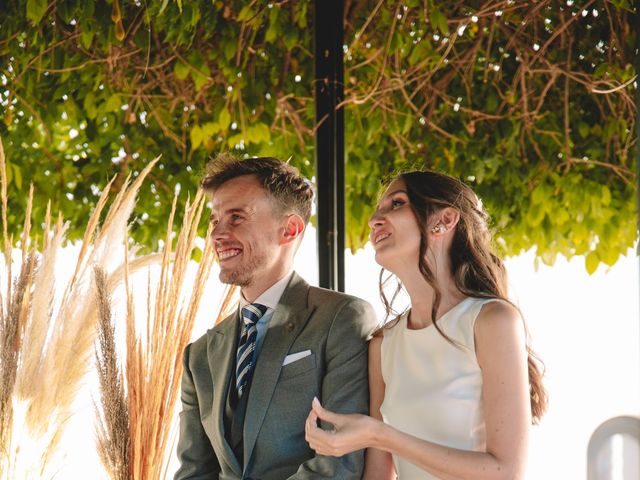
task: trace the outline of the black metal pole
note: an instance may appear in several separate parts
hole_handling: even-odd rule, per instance
[[[316,131],[315,142],[315,152],[317,180],[317,225],[319,276],[319,286],[344,291],[344,252],[345,248],[344,233],[345,229],[344,200],[344,119],[343,108],[335,108],[343,99],[343,20],[344,4],[343,0],[316,0],[314,4],[315,72]]]
[[[640,6],[636,1],[635,10],[635,31],[636,45],[633,52],[634,56],[634,63],[636,76],[635,85],[636,83],[635,94],[636,118],[635,126],[636,138],[635,140],[636,144],[636,196],[637,202],[636,206],[637,210],[637,224],[638,232],[640,232],[640,42]],[[640,261],[640,240],[636,239],[638,243],[636,253],[637,259]],[[639,263],[639,275],[640,273],[640,262]]]

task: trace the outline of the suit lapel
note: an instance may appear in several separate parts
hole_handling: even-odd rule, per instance
[[[232,374],[236,347],[239,318],[236,312],[220,323],[210,332],[208,339],[208,361],[214,387],[212,401],[212,418],[216,431],[216,438],[219,443],[218,451],[225,451],[228,463],[238,475],[242,474],[241,467],[225,437],[224,426],[224,415],[229,383],[234,374]]]
[[[289,352],[292,344],[306,324],[313,310],[307,306],[307,300],[309,285],[300,277],[294,273],[290,282],[274,312],[267,331],[253,375],[244,424],[244,453],[245,469],[250,459],[256,440],[272,397],[285,357]]]

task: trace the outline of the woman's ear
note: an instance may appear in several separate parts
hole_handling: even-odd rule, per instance
[[[302,236],[305,228],[304,222],[300,216],[296,214],[289,214],[284,226],[284,230],[282,240],[284,241],[281,243],[289,243],[294,240]]]
[[[441,210],[435,215],[435,220],[430,230],[432,234],[437,235],[441,235],[446,233],[452,230],[457,224],[460,218],[459,210],[451,207],[446,207]]]

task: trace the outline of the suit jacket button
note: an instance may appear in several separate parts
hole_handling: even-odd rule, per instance
[[[286,330],[289,332],[291,332],[293,331],[295,327],[293,323],[292,322],[288,322],[286,326]]]

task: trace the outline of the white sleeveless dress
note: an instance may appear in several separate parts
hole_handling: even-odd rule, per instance
[[[485,451],[486,437],[481,393],[482,385],[481,372],[475,355],[474,328],[475,321],[483,305],[496,299],[483,299],[467,297],[440,318],[437,323],[445,333],[460,346],[452,346],[432,325],[419,330],[407,329],[407,314],[402,315],[396,325],[385,330],[381,348],[381,366],[385,387],[385,396],[380,410],[385,422],[401,431],[438,444],[471,451]],[[394,455],[394,464],[399,480],[435,479],[439,478],[417,468],[414,464]]]

